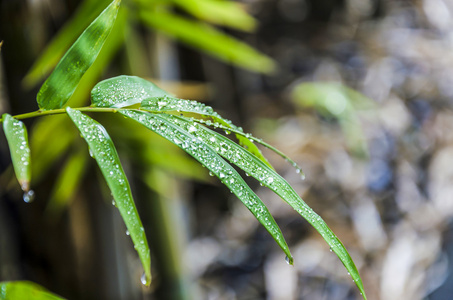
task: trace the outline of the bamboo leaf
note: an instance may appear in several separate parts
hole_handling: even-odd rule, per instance
[[[60,300],[64,299],[54,294],[49,292],[41,286],[35,283],[27,281],[7,281],[3,282],[0,282],[0,300],[30,299],[35,300]]]
[[[242,146],[246,148],[270,167],[272,168],[271,164],[268,161],[262,154],[258,147],[248,138],[244,136],[242,128],[236,126],[229,120],[222,117],[209,106],[207,106],[200,102],[164,96],[165,97],[155,97],[143,100],[140,107],[151,112],[164,112],[168,111],[185,112],[200,114],[206,117],[210,117],[215,122],[237,132],[236,136]],[[215,124],[207,123],[209,125],[213,125]]]
[[[171,1],[191,14],[201,19],[214,24],[226,26],[237,29],[248,31],[252,31],[256,26],[256,22],[254,18],[246,12],[243,6],[239,3],[232,1],[204,0],[173,0]]]
[[[12,162],[16,176],[20,184],[21,188],[24,192],[28,192],[31,177],[30,154],[30,150],[28,142],[28,137],[27,130],[23,122],[15,119],[10,114],[3,114],[2,118],[3,120],[3,128],[7,139],[8,145],[10,149]]]
[[[219,178],[221,182],[227,186],[244,204],[267,230],[282,249],[288,258],[288,262],[292,264],[292,256],[282,234],[280,229],[264,204],[245,182],[233,167],[224,160],[209,146],[204,142],[194,137],[189,133],[192,129],[190,127],[184,130],[164,117],[165,114],[152,114],[147,112],[131,110],[121,110],[120,113],[138,122],[176,145],[192,156],[208,169],[211,173]]]
[[[50,197],[47,208],[52,214],[56,214],[60,213],[63,208],[66,207],[73,198],[83,178],[87,163],[87,159],[85,154],[79,151],[69,157],[57,179]]]
[[[278,195],[291,206],[317,230],[336,254],[344,265],[356,284],[365,299],[366,299],[362,282],[358,271],[347,250],[338,238],[327,225],[323,219],[317,214],[303,201],[286,180],[256,157],[224,136],[201,125],[188,119],[178,116],[163,114],[159,116],[168,121],[189,132],[195,138],[201,140],[214,150],[219,154],[243,170],[248,174],[256,179],[263,185],[270,189]]]
[[[273,60],[244,43],[225,34],[209,25],[191,20],[168,13],[160,12],[154,12],[150,10],[141,10],[140,17],[145,24],[181,41],[216,57],[221,60],[252,71],[264,73],[271,73],[275,68],[275,64]]]
[[[134,246],[140,257],[145,273],[145,278],[141,281],[149,286],[151,280],[150,261],[150,252],[144,230],[132,197],[130,186],[122,168],[119,158],[113,143],[103,126],[94,120],[78,111],[72,109],[69,107],[65,110],[76,126],[87,143],[94,158],[97,162],[105,179],[111,191],[116,204],[124,221],[132,239]]]
[[[85,0],[77,10],[72,18],[64,26],[52,40],[40,56],[35,62],[23,80],[24,85],[30,88],[34,86],[48,75],[56,65],[65,52],[89,24],[98,16],[110,1],[106,0]]]
[[[110,107],[119,108],[139,103],[141,103],[144,99],[152,97],[164,96],[168,94],[151,82],[136,76],[128,76],[122,75],[99,82],[93,89],[91,93],[92,106],[97,107]]]
[[[42,86],[37,96],[37,101],[40,108],[44,110],[55,109],[61,108],[69,99],[74,92],[80,80],[89,67],[93,64],[113,26],[116,18],[121,0],[114,0],[88,27],[66,53],[57,65],[55,69]]]
[[[57,116],[44,117],[36,121],[31,129],[30,140],[30,145],[33,150],[31,154],[32,166],[32,174],[34,174],[32,181],[32,185],[37,185],[55,162],[59,160],[74,143],[76,130],[73,128],[72,123],[68,118],[62,115],[55,115]]]

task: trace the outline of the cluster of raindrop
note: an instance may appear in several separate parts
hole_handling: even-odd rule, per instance
[[[285,159],[289,163],[296,169],[296,173],[300,175],[302,180],[305,180],[305,175],[300,166],[294,161],[286,155],[274,147],[266,143],[261,139],[255,137],[249,133],[244,133],[242,128],[234,125],[230,121],[225,119],[220,119],[223,121],[229,122],[227,126],[218,122],[212,122],[209,120],[196,119],[192,118],[190,120],[204,125],[211,126],[216,129],[218,128],[224,130],[225,134],[230,134],[231,132],[235,133],[238,138],[243,137],[247,139],[251,142],[256,142],[269,149]]]
[[[30,153],[30,149],[28,145],[27,131],[24,123],[19,120],[15,119],[8,114],[4,114],[4,122],[5,132],[8,142],[10,149],[16,154],[11,156],[12,158],[15,171],[21,185],[21,189],[25,192],[27,192],[29,188],[30,172],[30,162],[31,158]]]
[[[172,97],[168,96],[164,96],[160,97],[155,97],[143,100],[141,104],[142,108],[153,111],[172,111],[191,112],[206,115],[211,115],[216,114],[212,107],[204,105],[204,104],[196,101],[177,98]]]
[[[258,197],[246,184],[242,178],[232,166],[218,156],[216,152],[204,138],[196,135],[200,130],[199,125],[195,123],[184,123],[170,115],[160,114],[154,114],[129,110],[125,110],[120,113],[139,122],[143,125],[170,141],[174,143],[196,159],[203,165],[210,170],[211,174],[217,176],[245,205],[267,229],[271,232],[273,236],[281,235],[280,231],[266,207]],[[218,145],[223,148],[224,153],[229,150],[229,145]]]
[[[125,222],[127,227],[130,231],[135,246],[141,245],[136,249],[141,257],[149,256],[148,246],[141,242],[146,240],[144,232],[139,230],[142,226],[132,196],[128,182],[121,165],[115,148],[108,134],[102,125],[78,111],[67,108],[67,112],[78,128],[82,136],[86,141],[90,150],[90,154],[97,162],[115,199],[112,202],[119,210]]]
[[[99,83],[92,89],[91,96],[93,106],[100,107],[122,107],[139,103],[145,99],[152,97],[165,95],[165,92],[152,83],[144,79],[134,76],[124,76],[124,75],[105,80]]]
[[[29,190],[25,192],[24,191],[23,198],[24,202],[29,203],[33,202],[35,197],[35,194],[33,190]]]

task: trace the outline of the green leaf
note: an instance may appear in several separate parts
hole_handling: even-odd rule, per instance
[[[50,197],[47,208],[49,212],[56,214],[60,213],[63,208],[67,206],[74,197],[79,186],[83,178],[87,163],[86,155],[81,151],[79,151],[69,157],[57,179]]]
[[[31,177],[30,154],[30,147],[29,149],[27,130],[25,126],[21,121],[14,119],[11,115],[7,114],[3,114],[2,118],[3,120],[3,127],[11,153],[11,157],[15,172],[17,178],[20,184],[21,188],[24,192],[29,192],[29,185]]]
[[[218,153],[256,179],[263,185],[270,189],[278,195],[291,206],[317,230],[340,259],[353,279],[362,294],[366,299],[362,282],[358,271],[348,252],[336,235],[331,230],[320,216],[313,211],[299,196],[285,179],[253,155],[227,138],[216,132],[208,129],[198,123],[182,117],[173,115],[161,114],[160,117],[191,133],[194,138],[201,140]]]
[[[171,1],[189,13],[203,20],[214,24],[226,26],[237,29],[248,31],[252,31],[256,26],[256,22],[254,18],[246,12],[242,4],[232,1],[204,0],[173,0]]]
[[[235,194],[269,232],[288,257],[288,261],[292,264],[292,256],[282,234],[280,229],[264,204],[261,200],[249,187],[235,169],[218,155],[215,150],[210,147],[199,139],[195,138],[189,133],[192,129],[190,127],[185,130],[167,120],[164,116],[166,114],[153,114],[146,112],[131,110],[121,110],[120,113],[138,122],[176,145],[192,156],[203,165]]]
[[[7,281],[5,282],[0,282],[0,300],[15,300],[19,299],[38,300],[60,300],[65,299],[54,294],[49,292],[41,286],[35,283],[27,281]]]
[[[99,82],[93,89],[91,93],[92,106],[97,107],[110,107],[119,108],[139,103],[141,103],[144,99],[152,97],[164,96],[168,94],[164,91],[149,81],[135,76],[128,76],[122,75]]]
[[[252,71],[264,73],[271,73],[275,68],[275,64],[273,60],[244,43],[225,34],[209,25],[191,20],[171,14],[162,12],[154,12],[150,10],[141,10],[140,17],[145,24],[154,28],[185,43],[201,50],[221,60]]]
[[[103,126],[94,120],[78,111],[71,109],[69,106],[66,111],[78,129],[90,148],[90,152],[97,162],[106,181],[110,189],[116,204],[125,223],[142,263],[145,273],[146,280],[141,280],[149,286],[151,279],[150,252],[144,230],[136,208],[133,199],[130,187],[121,165],[119,158],[113,143]]]
[[[304,108],[311,108],[315,109],[324,116],[337,119],[340,124],[346,139],[347,144],[350,150],[361,156],[368,154],[365,135],[362,130],[359,115],[359,111],[364,110],[372,111],[375,107],[375,103],[364,95],[348,87],[338,83],[328,82],[304,82],[296,86],[292,92],[292,100],[298,106]],[[371,119],[373,115],[367,115],[367,119]]]
[[[108,0],[85,0],[77,10],[72,18],[64,26],[52,40],[34,64],[23,80],[24,85],[30,88],[36,85],[40,81],[46,77],[56,65],[65,52],[89,24],[101,13],[103,9],[109,2]]]
[[[32,181],[32,185],[37,185],[47,172],[52,165],[61,158],[64,154],[74,143],[76,130],[73,128],[72,123],[68,118],[62,115],[54,115],[56,116],[43,117],[36,121],[31,129],[30,140],[30,145],[33,150],[31,154],[33,163],[32,166],[32,174],[34,174]]]
[[[244,136],[242,128],[236,126],[229,120],[222,117],[209,106],[207,106],[200,102],[164,96],[165,97],[156,97],[143,100],[141,106],[145,110],[152,112],[164,112],[168,111],[185,112],[195,113],[210,118],[215,122],[237,132],[236,136],[241,145],[245,147],[256,156],[272,168],[270,164],[255,144],[249,140],[249,138]]]
[[[116,18],[121,0],[114,0],[90,25],[82,34],[66,53],[60,61],[52,73],[42,86],[37,96],[37,101],[40,108],[44,110],[57,109],[63,107],[74,92],[82,77],[89,67],[93,64],[113,26]]]

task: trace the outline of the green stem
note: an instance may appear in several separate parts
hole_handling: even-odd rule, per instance
[[[21,119],[25,119],[49,115],[61,114],[66,113],[66,111],[63,107],[62,109],[46,110],[40,110],[33,112],[13,116],[14,118],[19,120]],[[107,108],[87,107],[82,107],[78,108],[72,108],[75,110],[86,112],[106,112],[115,113],[120,109],[116,108]],[[0,123],[2,123],[3,119],[0,119]]]

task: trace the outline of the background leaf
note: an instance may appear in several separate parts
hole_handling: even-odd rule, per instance
[[[243,5],[240,3],[229,1],[207,0],[173,0],[171,1],[189,13],[201,19],[214,24],[226,26],[233,28],[248,31],[252,31],[256,26],[256,20],[246,12]]]
[[[68,107],[66,111],[78,129],[90,148],[90,152],[97,162],[106,181],[110,189],[116,204],[125,223],[142,263],[145,273],[145,278],[141,281],[148,286],[151,280],[150,252],[144,229],[133,200],[129,184],[123,170],[117,153],[112,141],[103,126],[89,117]]]
[[[30,150],[28,143],[28,137],[27,130],[23,122],[15,119],[10,114],[3,114],[3,127],[8,143],[10,149],[12,162],[16,176],[20,184],[21,188],[24,192],[28,192],[31,177]]]
[[[90,25],[82,34],[66,53],[58,64],[55,69],[49,77],[44,83],[37,95],[37,99],[40,109],[53,109],[60,108],[67,102],[74,92],[80,80],[88,68],[93,64],[113,26],[118,12],[120,0],[114,0]]]
[[[233,38],[217,30],[211,26],[167,13],[161,12],[157,13],[149,10],[147,11],[140,11],[140,18],[145,24],[154,28],[189,45],[200,49],[214,56],[223,61],[257,72],[270,73],[275,69],[275,65],[272,59],[260,53],[248,45]]]

